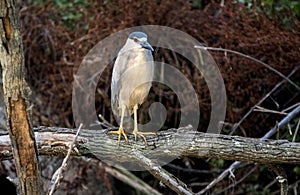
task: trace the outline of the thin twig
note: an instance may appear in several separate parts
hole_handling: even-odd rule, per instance
[[[101,125],[104,125],[106,127],[111,127],[109,128],[115,127],[113,125],[106,120],[103,116],[104,115],[99,114],[98,116],[102,121]]]
[[[276,178],[273,180],[268,184],[264,187],[263,191],[264,191],[268,189],[270,189],[270,187],[274,185],[276,182],[277,184],[277,179]]]
[[[201,170],[189,168],[184,168],[180,166],[179,166],[169,163],[170,164],[166,164],[166,166],[173,168],[177,170],[183,171],[186,172],[198,173],[203,174],[210,174],[219,173],[223,171],[219,169],[217,170]]]
[[[75,145],[76,140],[78,136],[83,125],[84,124],[80,124],[80,125],[75,136],[73,141],[70,143],[68,152],[62,163],[62,164],[56,171],[53,175],[52,179],[51,180],[51,184],[48,191],[47,195],[52,195],[59,185],[60,180],[64,177],[62,175],[65,170],[67,166],[67,162],[70,157],[72,151]]]
[[[98,116],[102,122],[97,120],[97,122],[96,120],[94,124],[93,122],[90,126],[98,126],[100,125],[101,127],[104,126],[106,131],[108,131],[118,129],[118,127],[116,127],[112,124],[107,121],[102,114],[98,114]]]
[[[295,142],[297,134],[298,134],[298,132],[300,124],[300,119],[299,117],[298,121],[294,134],[292,141],[293,142]]]
[[[207,50],[220,51],[232,53],[239,55],[254,61],[262,65],[272,71],[278,75],[283,78],[291,84],[297,89],[300,91],[300,87],[292,81],[287,77],[277,70],[269,65],[263,62],[262,61],[245,54],[241,53],[237,51],[227,49],[211,47],[201,46],[193,46],[196,48]]]
[[[283,110],[282,111],[282,112],[286,112],[298,106],[299,104],[300,106],[300,102],[299,102],[295,104],[294,104],[291,106]]]
[[[229,168],[228,168],[224,171],[216,178],[203,189],[199,192],[198,191],[197,195],[200,195],[205,193],[226,177],[229,175],[227,174],[233,174],[234,170],[241,166],[241,165],[248,164],[250,163],[242,163],[239,161],[235,161],[235,162],[231,164]]]
[[[107,165],[102,165],[104,164],[100,162],[100,163],[106,172],[123,182],[131,186],[135,189],[139,191],[144,194],[155,195],[161,195],[161,193],[160,193],[156,190],[140,179],[124,168],[120,166],[116,165],[114,168]]]
[[[243,181],[256,170],[258,166],[257,165],[254,167],[249,171],[240,179],[236,182],[228,186],[220,191],[216,193],[216,195],[218,194],[222,194],[226,191],[234,187]]]
[[[285,112],[273,110],[261,107],[262,106],[255,106],[257,107],[253,110],[255,111],[269,113],[278,114],[283,115],[287,115],[287,113]]]

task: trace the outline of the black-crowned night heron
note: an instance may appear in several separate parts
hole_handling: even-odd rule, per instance
[[[137,115],[137,110],[139,105],[143,103],[148,95],[149,91],[151,87],[151,81],[153,80],[154,66],[153,58],[152,53],[153,49],[151,45],[147,42],[147,35],[142,32],[132,32],[129,36],[125,44],[118,54],[116,61],[114,65],[112,76],[111,91],[111,103],[113,108],[114,114],[121,118],[119,130],[115,131],[110,131],[111,134],[118,134],[118,143],[120,143],[120,138],[122,134],[128,143],[128,139],[125,132],[123,128],[124,117],[130,115],[134,114],[134,128],[133,132],[136,141],[137,135],[140,135],[144,140],[146,144],[145,134],[157,135],[153,132],[141,132],[138,130]]]

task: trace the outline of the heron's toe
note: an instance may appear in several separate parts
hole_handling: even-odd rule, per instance
[[[146,145],[147,143],[147,141],[145,135],[152,135],[156,136],[157,134],[154,132],[144,132],[138,131],[136,128],[133,132],[133,133],[135,137],[135,142],[137,139],[137,135],[138,135],[143,138],[143,139],[145,143]]]
[[[120,144],[121,134],[125,139],[126,143],[128,143],[128,139],[126,134],[123,128],[122,127],[118,127],[120,128],[116,131],[111,131],[108,133],[113,134],[117,134],[118,136],[118,144]]]

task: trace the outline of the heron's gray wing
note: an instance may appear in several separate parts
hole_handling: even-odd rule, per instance
[[[123,73],[128,69],[130,62],[131,57],[130,52],[122,52],[122,49],[119,53],[114,65],[112,76],[111,89],[111,104],[113,112],[116,116],[121,116],[121,107],[119,99],[120,91],[124,84],[120,79]]]

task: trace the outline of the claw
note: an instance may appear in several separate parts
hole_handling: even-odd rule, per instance
[[[108,133],[113,134],[117,134],[118,136],[118,146],[120,143],[121,136],[122,134],[125,139],[126,143],[128,143],[128,139],[126,134],[123,128],[121,127],[120,126],[119,130],[115,131],[111,131]]]
[[[141,136],[143,139],[146,145],[147,145],[147,141],[145,136],[143,135],[153,135],[155,136],[158,135],[154,132],[141,132],[137,130],[134,130],[133,133],[135,138],[135,142],[137,139],[137,135]]]

